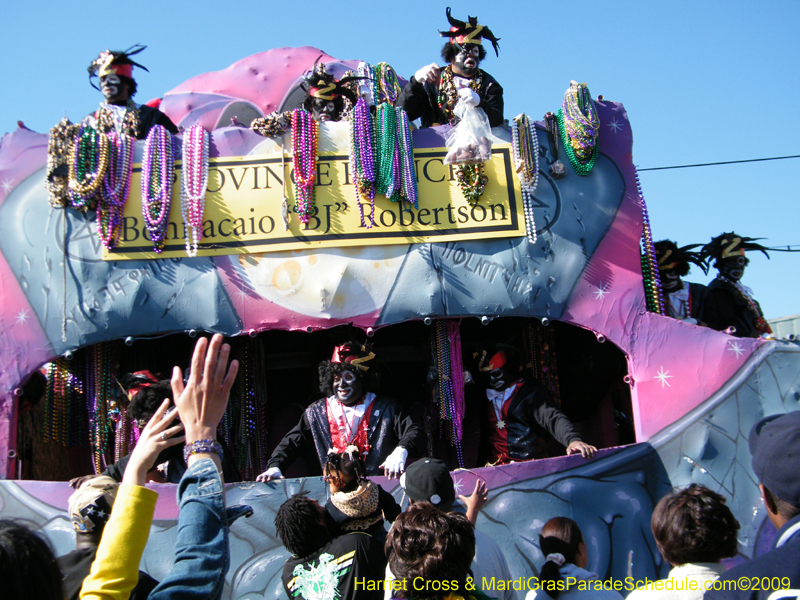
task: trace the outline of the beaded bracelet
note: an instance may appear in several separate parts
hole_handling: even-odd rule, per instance
[[[223,450],[221,444],[211,439],[204,440],[199,440],[186,444],[183,450],[184,461],[188,461],[189,456],[201,453],[210,453],[217,454],[220,458],[221,461],[223,457]]]

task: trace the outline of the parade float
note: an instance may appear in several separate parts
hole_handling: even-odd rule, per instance
[[[347,71],[386,74],[387,68],[334,59],[313,47],[270,50],[182,83],[155,103],[183,132],[110,152],[134,163],[128,189],[117,204],[53,203],[53,137],[20,127],[0,141],[0,277],[2,281],[0,411],[0,513],[31,521],[49,536],[59,555],[74,548],[74,535],[66,510],[70,477],[100,471],[135,444],[135,432],[114,383],[118,374],[145,368],[166,374],[175,363],[185,369],[197,335],[225,334],[242,366],[220,434],[235,451],[239,469],[247,481],[262,471],[270,452],[316,394],[315,365],[346,339],[369,340],[382,365],[382,387],[425,422],[429,453],[449,460],[458,492],[467,494],[481,477],[492,491],[477,526],[499,542],[516,579],[534,576],[542,562],[537,532],[551,516],[570,516],[578,522],[591,548],[589,568],[604,578],[656,579],[668,573],[648,528],[653,506],[669,488],[697,481],[725,495],[741,524],[741,559],[758,554],[775,532],[764,515],[746,444],[750,426],[766,414],[797,410],[800,393],[800,349],[790,340],[740,338],[665,316],[644,197],[632,159],[633,131],[622,103],[590,98],[596,122],[586,156],[575,156],[563,115],[536,122],[523,116],[491,130],[491,156],[481,167],[487,180],[469,182],[447,158],[448,124],[396,135],[375,168],[394,164],[393,187],[380,187],[377,175],[364,167],[353,111],[341,121],[316,124],[316,138],[288,133],[265,138],[249,127],[252,121],[300,106],[302,76],[320,62],[341,79]],[[602,449],[592,461],[569,455],[495,467],[477,466],[477,423],[486,412],[463,370],[474,368],[474,354],[491,342],[512,342],[524,351],[531,374],[539,378],[588,441]],[[231,528],[232,565],[226,580],[225,598],[281,597],[280,570],[287,555],[274,533],[274,513],[285,499],[300,489],[323,501],[328,490],[312,466],[300,464],[279,482],[231,484],[227,502],[251,504],[256,514]],[[161,580],[171,566],[177,512],[173,485],[155,485],[161,496],[142,568]],[[377,478],[399,501],[404,495],[396,482]],[[49,383],[39,391],[29,382],[42,369]],[[375,110],[377,124],[397,115]]]

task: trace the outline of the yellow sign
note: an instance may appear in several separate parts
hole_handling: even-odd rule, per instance
[[[378,195],[375,202],[374,226],[368,227],[371,206],[368,200],[361,200],[366,225],[356,200],[348,156],[322,152],[318,158],[315,211],[305,225],[294,211],[294,190],[291,155],[287,156],[283,168],[280,154],[254,157],[223,157],[210,159],[202,238],[197,252],[200,256],[252,253],[309,248],[452,241],[525,236],[525,223],[518,178],[514,172],[510,144],[494,144],[492,160],[484,164],[488,182],[478,204],[470,207],[457,185],[454,166],[444,164],[445,149],[423,149],[414,152],[418,183],[419,207],[410,209]],[[118,260],[181,257],[186,255],[186,229],[180,211],[180,161],[176,161],[172,203],[164,250],[159,254],[154,252],[142,214],[140,174],[142,165],[135,165],[118,246],[104,254],[105,260]],[[284,192],[288,200],[290,229],[285,229],[282,211]]]

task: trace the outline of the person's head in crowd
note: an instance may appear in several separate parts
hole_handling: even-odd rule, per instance
[[[140,388],[132,397],[128,409],[128,413],[130,417],[136,424],[139,429],[143,429],[158,409],[165,399],[169,399],[173,405],[173,394],[170,382],[169,380],[162,380]]]
[[[407,580],[406,591],[400,590],[393,592],[399,597],[421,600],[440,599],[452,594],[466,596],[466,585],[475,552],[475,536],[473,527],[464,515],[452,512],[445,512],[428,502],[416,502],[395,520],[386,538],[385,549],[390,569],[398,580]],[[435,581],[442,582],[439,586],[429,586],[429,590],[415,591],[411,582],[420,577],[427,582]]]
[[[137,85],[132,75],[133,67],[138,67],[146,71],[145,67],[129,58],[144,50],[146,46],[136,45],[124,51],[113,51],[105,50],[89,65],[88,69],[91,85],[102,92],[105,100],[108,104],[123,105],[136,94]],[[92,79],[96,76],[100,79],[100,89],[95,85]]]
[[[448,32],[439,32],[441,36],[448,38],[441,50],[441,56],[447,63],[451,65],[455,74],[463,77],[472,78],[478,71],[480,62],[485,59],[487,53],[482,44],[483,39],[489,40],[493,45],[496,55],[499,55],[498,44],[499,39],[494,36],[489,28],[478,24],[477,17],[468,17],[468,21],[461,21],[452,17],[449,6],[446,10],[447,18],[451,26]]]
[[[800,514],[800,470],[797,465],[800,455],[800,410],[784,414],[766,417],[754,425],[749,436],[749,446],[752,458],[752,467],[760,485],[760,489],[769,518],[778,529]]]
[[[558,588],[564,586],[559,584],[563,579],[559,569],[565,564],[570,563],[584,569],[588,564],[588,554],[583,535],[578,525],[574,520],[564,517],[556,517],[549,520],[543,527],[539,536],[540,548],[545,557],[545,562],[540,571],[539,579],[543,589],[551,598],[557,598],[560,592]]]
[[[357,343],[350,342],[335,347],[331,360],[322,362],[319,366],[320,391],[329,397],[334,395],[343,405],[352,406],[360,403],[365,392],[370,391],[374,381],[374,372],[369,372],[373,368],[369,363],[375,358],[375,354],[368,348]]]
[[[64,596],[61,573],[53,552],[47,542],[41,537],[24,526],[11,520],[2,519],[0,523],[0,584],[2,588],[4,600],[63,600]]]
[[[451,511],[456,498],[454,485],[446,463],[440,459],[430,458],[423,458],[412,463],[401,477],[400,482],[406,493],[412,503],[425,502],[429,503],[445,513]]]
[[[307,94],[303,107],[312,114],[314,120],[320,122],[339,121],[345,108],[345,99],[354,105],[358,98],[354,92],[346,84],[361,77],[355,76],[346,76],[340,80],[335,78],[324,63],[320,63],[318,58],[311,70],[304,75],[301,86]]]
[[[275,526],[278,537],[289,552],[298,557],[308,556],[320,548],[331,539],[335,526],[331,522],[331,518],[325,509],[316,501],[307,497],[304,491],[294,495],[280,506],[275,518]]]
[[[87,479],[81,483],[74,493],[70,497],[68,503],[68,510],[73,527],[76,532],[76,544],[78,548],[99,545],[105,525],[109,520],[119,486],[119,482],[110,477],[101,475]]]
[[[655,507],[651,521],[651,528],[659,550],[666,560],[673,566],[689,563],[718,563],[723,559],[735,556],[737,552],[737,535],[740,525],[727,505],[724,497],[702,485],[693,484],[686,488],[672,491],[662,498]]]
[[[502,344],[498,344],[493,347],[481,353],[479,359],[478,370],[485,378],[484,383],[488,388],[501,391],[507,388],[520,378],[522,359],[518,350],[514,347]]]
[[[323,472],[324,478],[328,483],[331,494],[338,492],[352,492],[356,490],[362,480],[366,479],[366,467],[362,456],[357,447],[351,445],[346,448],[344,452],[338,453],[333,449],[329,450],[326,462],[323,466]]]
[[[693,251],[701,244],[695,244],[679,247],[674,241],[666,239],[655,242],[654,249],[658,268],[663,290],[670,293],[680,290],[684,286],[681,278],[687,275],[691,268],[690,263],[697,265],[706,273],[707,267],[698,251]]]
[[[718,269],[720,275],[732,281],[737,282],[742,278],[749,260],[745,255],[745,251],[760,251],[770,258],[767,249],[762,245],[755,242],[760,238],[743,237],[734,232],[727,232],[715,237],[701,249],[701,255],[707,263],[714,259],[713,266]]]

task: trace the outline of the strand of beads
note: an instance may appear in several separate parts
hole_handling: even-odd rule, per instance
[[[192,257],[197,255],[199,241],[202,237],[203,218],[209,169],[209,135],[201,125],[195,124],[185,132],[182,154],[181,199],[181,214],[187,230],[186,245],[187,256]]]
[[[172,135],[161,125],[156,125],[151,128],[145,142],[141,179],[143,216],[156,253],[160,253],[164,247],[172,199],[173,174],[174,166],[174,155]]]
[[[68,173],[72,152],[73,143],[78,127],[70,122],[65,116],[59,123],[50,130],[48,141],[48,152],[46,185],[48,192],[50,205],[57,208],[62,208],[69,205],[68,183],[68,176],[64,177],[64,172]]]
[[[396,108],[397,134],[400,168],[399,174],[401,178],[402,188],[401,196],[404,201],[418,209],[418,192],[416,174],[413,152],[413,143],[411,133],[409,120],[406,112],[402,107]]]
[[[463,454],[461,442],[463,430],[464,403],[463,390],[463,372],[458,321],[446,320],[440,320],[435,323],[433,342],[433,350],[436,363],[437,375],[437,385],[435,395],[439,402],[440,436],[443,431],[456,451],[459,467],[464,467]]]
[[[375,76],[378,86],[378,96],[375,100],[376,105],[384,102],[394,106],[397,99],[402,89],[395,71],[387,62],[381,62],[376,65],[375,70]]]
[[[526,114],[522,113],[514,119],[511,129],[512,133],[512,146],[514,161],[522,192],[523,205],[526,221],[527,236],[531,244],[536,244],[537,236],[533,210],[533,200],[539,178],[539,164],[538,157],[539,151],[538,136],[534,126]]]
[[[369,63],[361,62],[358,67],[357,74],[361,78],[359,81],[359,86],[363,86],[368,93],[368,103],[377,104],[376,74],[374,68]]]
[[[573,80],[565,94],[562,106],[557,116],[564,147],[573,169],[581,176],[585,176],[590,173],[598,157],[598,147],[597,140],[600,124],[596,106],[585,83],[579,84]]]
[[[468,203],[472,206],[476,205],[484,191],[488,179],[485,174],[484,163],[477,163],[475,164],[458,164],[456,170],[456,176],[459,187]]]
[[[396,195],[402,190],[402,184],[397,177],[395,157],[397,145],[397,126],[396,122],[397,116],[395,109],[383,102],[377,108],[377,121],[376,176],[376,191],[388,198],[395,199]]]
[[[109,143],[109,165],[102,187],[103,191],[98,206],[97,216],[99,237],[106,248],[111,249],[117,245],[120,235],[125,203],[129,194],[133,163],[134,148],[135,140],[129,136],[111,131],[107,136]]]
[[[361,225],[369,229],[374,226],[375,201],[375,167],[373,143],[373,119],[368,104],[364,98],[359,98],[355,106],[351,120],[351,170],[353,174],[356,199],[361,218]],[[371,207],[369,220],[365,219],[362,200],[369,200]]]
[[[299,108],[294,110],[292,121],[293,167],[295,179],[295,192],[296,197],[295,208],[301,222],[306,224],[314,211],[316,167],[317,160],[318,126],[308,111]]]
[[[95,194],[99,190],[108,167],[109,153],[109,143],[107,137],[90,126],[81,126],[73,142],[70,160],[69,179],[69,188],[70,206],[81,211],[85,211],[92,206],[95,200]]]
[[[647,209],[637,169],[634,164],[634,170],[639,200],[642,208],[643,224],[643,229],[641,242],[642,246],[641,261],[647,308],[650,312],[666,315],[666,309],[655,252],[653,238]]]
[[[450,345],[450,351],[449,356],[451,364],[451,379],[450,383],[452,388],[453,406],[452,414],[454,418],[452,426],[454,436],[451,440],[456,449],[459,467],[464,468],[464,463],[462,446],[463,432],[463,421],[465,414],[464,381],[463,359],[462,354],[460,332],[460,323],[456,320],[447,320],[446,324],[448,340]]]

